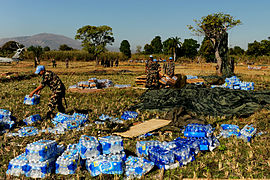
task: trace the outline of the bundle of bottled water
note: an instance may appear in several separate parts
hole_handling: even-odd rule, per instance
[[[254,125],[245,125],[244,128],[242,128],[238,136],[239,138],[245,140],[246,142],[250,142],[252,137],[256,134],[257,129],[252,126]]]
[[[54,157],[56,152],[57,152],[57,144],[55,141],[47,140],[40,140],[38,141],[37,141],[27,145],[26,148],[25,153],[26,151],[26,155],[29,161],[42,161],[52,158],[50,157]]]
[[[87,159],[96,157],[100,155],[101,153],[101,146],[99,142],[96,137],[83,135],[80,139],[78,144],[78,148],[80,155],[82,159]]]
[[[54,125],[58,124],[59,123],[64,123],[64,122],[69,120],[73,120],[75,118],[71,115],[69,115],[59,112],[58,112],[55,117],[51,120]]]
[[[210,124],[206,125],[199,124],[193,123],[195,124],[188,124],[185,128],[184,132],[184,136],[187,137],[188,140],[193,141],[191,140],[196,140],[200,142],[200,146],[199,147],[201,151],[207,150],[211,150],[211,151],[216,148],[219,144],[218,140],[217,139],[213,134],[214,129]]]
[[[211,85],[211,88],[215,88],[217,87],[233,89],[244,90],[254,90],[254,82],[243,82],[239,80],[241,79],[237,78],[239,77],[233,76],[229,78],[227,78],[225,79],[225,83],[222,85]]]
[[[236,136],[238,136],[240,131],[239,126],[231,124],[222,124],[220,130],[220,135],[218,136],[221,136],[225,138],[235,135]]]
[[[138,117],[138,113],[134,111],[124,111],[122,115],[121,116],[122,119],[127,120],[136,119]]]
[[[64,148],[63,146],[57,146],[56,142],[55,141],[47,140],[40,140],[38,141],[27,145],[25,152],[11,160],[9,163],[8,169],[6,173],[9,175],[19,176],[21,175],[25,175],[26,177],[37,178],[45,178],[48,173],[52,173],[54,169],[57,156],[63,152]]]
[[[155,146],[157,146],[161,144],[161,142],[157,141],[137,141],[136,146],[136,152],[137,156],[142,157],[140,156],[144,157],[148,157],[149,153],[148,152],[150,147]]]
[[[129,84],[124,85],[116,84],[115,84],[114,87],[117,88],[130,88],[132,86]]]
[[[39,104],[40,100],[40,95],[34,94],[30,99],[29,95],[26,95],[24,98],[24,104],[31,105],[35,105]]]
[[[15,122],[13,121],[12,120],[11,112],[9,110],[1,109],[0,110],[0,126],[3,128],[1,129],[0,130],[1,131],[5,129],[10,129],[14,126]]]
[[[37,135],[39,132],[39,130],[35,127],[29,126],[31,127],[24,127],[19,130],[18,131],[17,135],[20,137],[24,137]]]
[[[119,136],[106,136],[104,137],[99,137],[99,141],[102,147],[102,153],[105,154],[117,153],[122,151],[124,150],[123,145],[123,141],[121,137]]]
[[[101,88],[107,88],[115,86],[114,85],[112,81],[108,79],[97,79],[97,81],[96,82],[98,87]]]
[[[198,77],[196,76],[190,75],[186,75],[187,79],[198,79]]]
[[[185,137],[194,137],[198,138],[203,137],[207,137],[211,136],[214,130],[210,124],[206,125],[204,125],[195,123],[193,124],[189,124],[185,127],[184,134]]]
[[[95,124],[100,124],[104,125],[106,121],[110,121],[110,122],[123,124],[124,122],[118,118],[112,117],[111,116],[102,114],[103,115],[99,116],[99,121],[95,121]]]
[[[86,160],[86,168],[91,174],[91,176],[97,176],[101,174],[123,174],[124,168],[123,170],[124,164],[123,157],[120,156],[122,155],[108,154],[99,155],[99,156],[95,158],[90,158]]]
[[[140,178],[145,174],[149,172],[154,166],[154,163],[144,158],[140,157],[129,156],[125,162],[125,174],[127,178],[127,179],[131,179]]]
[[[77,149],[77,144],[71,144],[73,145],[69,145],[66,150],[62,153],[62,155],[57,158],[55,165],[55,170],[56,174],[64,174],[62,175],[74,174],[78,166],[79,154],[78,147]]]
[[[38,114],[34,115],[32,115],[24,119],[23,122],[25,122],[26,125],[31,125],[31,124],[36,122],[40,120],[41,120],[41,116]]]

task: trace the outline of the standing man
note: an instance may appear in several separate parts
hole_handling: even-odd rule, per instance
[[[69,59],[67,58],[65,59],[66,67],[67,68],[69,68]]]
[[[163,61],[163,73],[166,74],[167,74],[167,63],[165,58]]]
[[[148,62],[147,63],[147,74],[146,87],[149,88],[158,88],[159,86],[159,72],[161,69],[160,70],[160,66],[155,58],[153,61],[153,56],[150,56],[150,58]]]
[[[56,62],[54,58],[52,60],[53,68],[57,67],[56,66]]]
[[[39,94],[42,89],[47,85],[51,90],[52,91],[52,95],[49,101],[48,105],[48,109],[46,117],[48,119],[53,118],[53,110],[57,107],[59,112],[65,113],[65,109],[62,102],[62,99],[65,99],[65,86],[57,75],[51,71],[49,71],[45,70],[45,67],[41,65],[39,65],[36,69],[35,74],[42,76],[42,80],[40,84],[36,89],[31,92],[29,96],[32,97],[35,93],[38,94]]]
[[[175,68],[175,64],[172,57],[171,58],[170,56],[169,61],[167,65],[167,74],[169,77],[173,77],[174,75]]]

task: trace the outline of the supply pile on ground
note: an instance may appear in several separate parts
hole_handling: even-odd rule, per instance
[[[222,85],[211,85],[211,88],[214,88],[218,87],[231,89],[244,90],[254,90],[254,82],[245,82],[240,81],[240,79],[238,77],[234,76],[230,77],[232,78],[227,78],[225,79],[225,83]]]
[[[138,117],[138,113],[133,111],[124,111],[122,115],[121,114],[121,119],[102,114],[103,115],[99,116],[99,120],[94,122],[96,123],[94,124],[100,124],[104,125],[106,121],[109,121],[115,123],[119,123],[121,124],[125,122],[122,120],[127,120],[136,119]]]
[[[132,86],[130,84],[122,85],[118,84],[114,85],[114,84],[111,80],[107,79],[99,79],[95,78],[91,78],[87,81],[82,81],[78,82],[76,85],[69,86],[69,89],[77,88],[80,89],[100,89],[112,87],[119,88],[128,88]]]
[[[10,129],[14,126],[15,122],[12,119],[11,112],[7,110],[4,109],[0,109],[0,133],[4,133],[6,129]]]
[[[8,167],[7,174],[16,176],[25,175],[26,177],[39,178],[44,178],[48,173],[52,173],[54,171],[56,158],[63,152],[64,148],[63,146],[58,146],[56,142],[55,141],[47,140],[40,140],[38,141],[27,145],[25,152],[16,157],[10,161]]]
[[[254,125],[245,125],[240,131],[239,126],[230,124],[222,124],[221,127],[220,131],[220,135],[218,136],[226,138],[234,135],[238,138],[242,139],[247,142],[250,142],[252,137],[256,134],[257,130],[257,129],[252,126]]]

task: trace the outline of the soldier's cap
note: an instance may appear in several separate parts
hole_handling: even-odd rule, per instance
[[[169,60],[172,60],[174,58],[170,57],[169,56]]]
[[[158,60],[156,59],[152,60],[155,62]]]
[[[153,56],[151,55],[148,57],[153,58]]]
[[[166,62],[166,59],[162,60],[165,62]]]
[[[39,74],[40,72],[45,70],[45,66],[41,65],[40,65],[38,66],[37,67],[35,73],[35,74]]]

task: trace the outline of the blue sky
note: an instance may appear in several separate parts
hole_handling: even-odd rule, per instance
[[[200,42],[204,37],[193,36],[191,32],[188,30],[187,25],[194,25],[193,19],[199,19],[203,16],[214,13],[219,12],[227,13],[242,21],[242,25],[236,27],[229,31],[229,47],[238,46],[247,49],[247,44],[255,40],[260,41],[270,36],[270,25],[269,21],[270,15],[270,0],[228,0],[224,1],[216,0],[140,0],[0,0],[0,38],[32,35],[45,32],[64,35],[74,39],[77,29],[85,25],[91,25],[95,26],[106,25],[112,27],[115,40],[114,46],[119,47],[122,40],[128,40],[134,50],[138,44],[142,46],[151,41],[156,35],[161,36],[162,42],[170,37],[178,36],[183,41],[188,38],[192,38]]]

